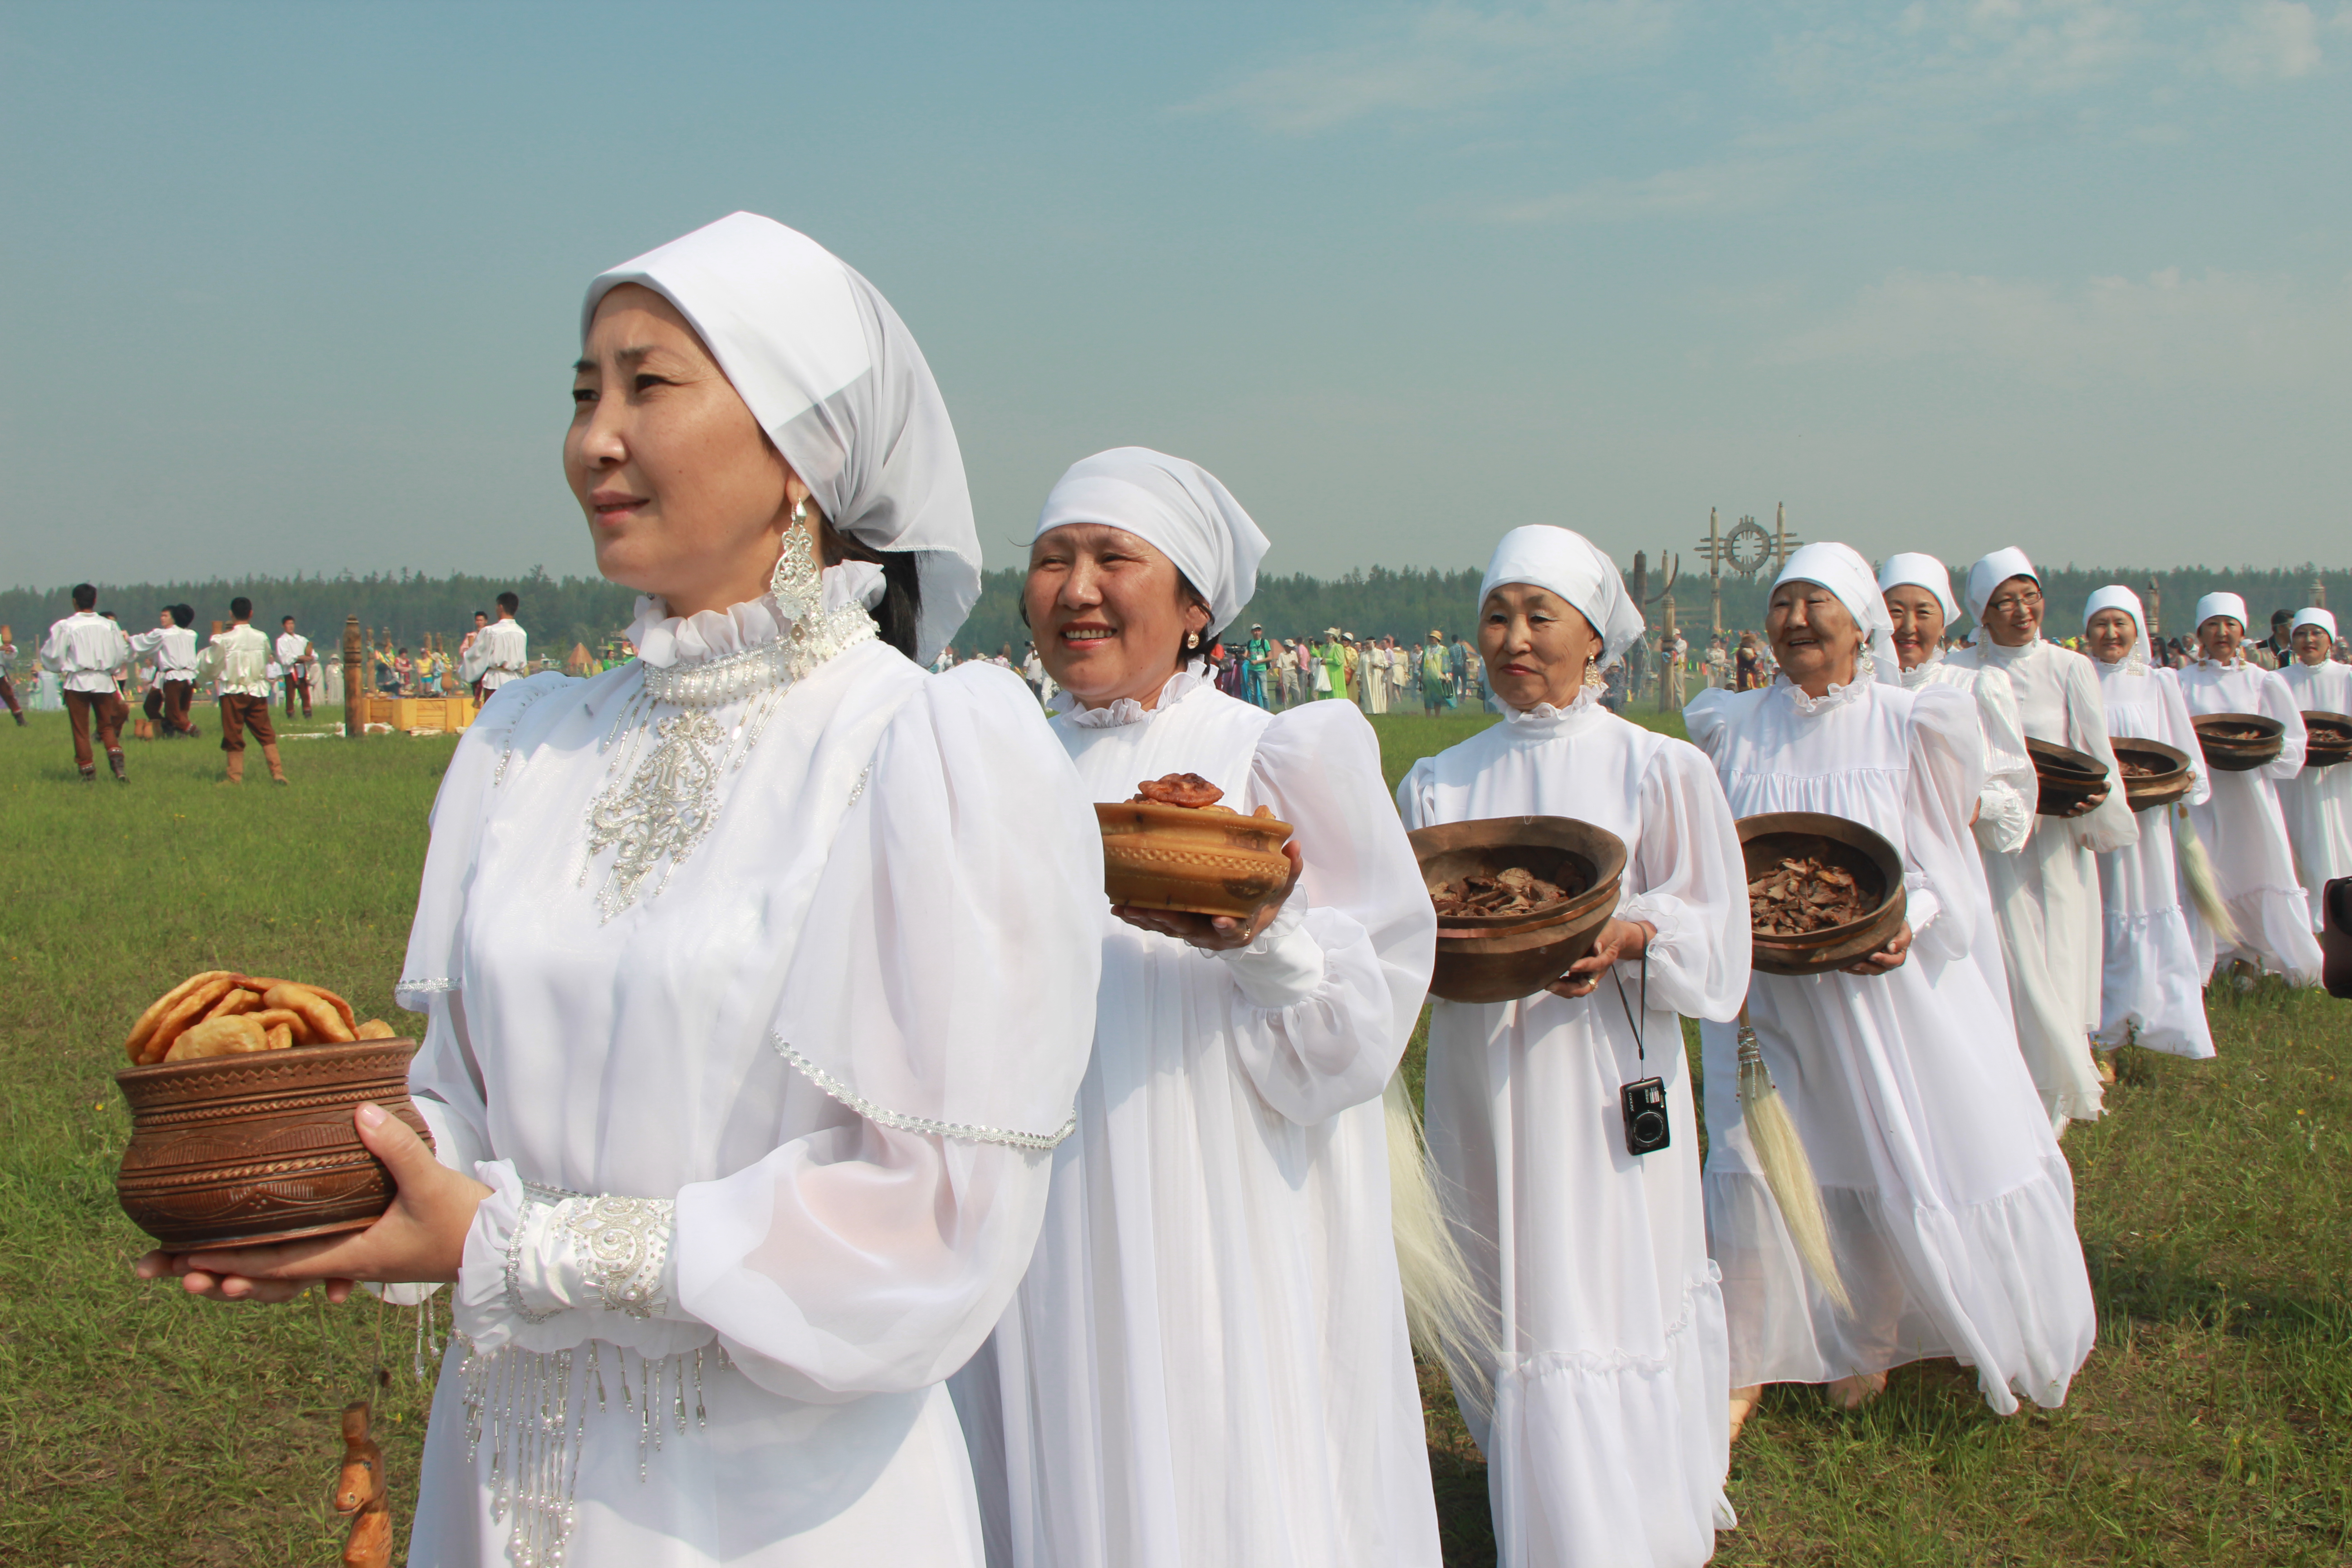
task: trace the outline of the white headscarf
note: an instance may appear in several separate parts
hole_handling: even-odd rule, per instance
[[[1495,549],[1482,583],[1474,619],[1482,616],[1486,595],[1504,584],[1524,584],[1546,589],[1580,611],[1602,640],[1604,647],[1597,668],[1605,668],[1618,660],[1644,630],[1643,616],[1632,600],[1613,563],[1580,534],[1552,525],[1526,525],[1507,532]]]
[[[1773,586],[1794,581],[1815,583],[1830,591],[1844,605],[1865,635],[1865,648],[1875,680],[1884,684],[1901,686],[1900,664],[1893,642],[1891,618],[1868,562],[1849,545],[1833,542],[1806,544],[1791,553]]]
[[[1981,627],[1985,610],[1995,590],[2011,578],[2021,576],[2030,578],[2040,584],[2039,574],[2023,550],[2011,547],[1997,551],[1979,559],[1970,569],[1968,588],[1968,607],[1971,617]]]
[[[1256,567],[1270,546],[1267,539],[1223,485],[1198,464],[1139,447],[1126,447],[1097,453],[1071,465],[1046,497],[1034,537],[1073,523],[1104,523],[1137,535],[1167,555],[1210,605],[1212,636],[1232,621],[1254,596]]]
[[[1937,598],[1948,626],[1959,616],[1959,609],[1950,592],[1948,571],[1941,561],[1931,554],[1904,552],[1890,556],[1879,573],[1877,583],[1882,596],[1896,585],[1912,585],[1927,589]]]
[[[2136,673],[2147,668],[2152,657],[2150,642],[2142,602],[2134,590],[2123,584],[2110,584],[2095,590],[2087,600],[2084,615],[2085,633],[2093,616],[2103,610],[2115,609],[2123,611],[2130,616],[2136,628],[2136,640],[2122,664]]]
[[[2218,616],[2236,619],[2242,629],[2248,626],[2246,606],[2241,595],[2227,591],[2205,594],[2199,601],[2195,612],[2194,626],[2200,629],[2210,620]]]
[[[879,551],[915,552],[922,600],[916,660],[928,665],[961,624],[979,594],[982,555],[960,451],[949,416],[928,364],[905,325],[869,281],[807,237],[766,217],[739,211],[600,275],[589,286],[581,312],[583,341],[602,297],[618,284],[638,283],[666,297],[691,323],[754,416],[838,532]]]
[[[2289,629],[2290,640],[2294,633],[2307,626],[2321,627],[2332,645],[2337,638],[2337,625],[2333,614],[2325,608],[2310,607],[2300,611],[2294,617]]]

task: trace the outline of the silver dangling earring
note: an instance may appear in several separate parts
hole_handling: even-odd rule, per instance
[[[1601,671],[1599,661],[1596,658],[1588,660],[1582,679],[1582,685],[1588,689],[1600,689],[1605,687],[1605,679]]]
[[[793,526],[788,528],[768,587],[786,618],[796,623],[804,622],[821,608],[822,594],[814,552],[814,543],[806,500],[796,501],[789,516]]]

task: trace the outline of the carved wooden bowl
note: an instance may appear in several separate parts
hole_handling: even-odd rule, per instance
[[[2028,738],[2027,745],[2037,776],[2037,814],[2056,816],[2070,816],[2095,794],[2105,778],[2105,769],[2095,756],[2046,741]]]
[[[2352,716],[2305,710],[2301,715],[2307,730],[2305,762],[2306,767],[2328,767],[2352,760]]]
[[[372,1100],[430,1139],[406,1089],[407,1069],[417,1043],[407,1039],[371,1039],[132,1068],[114,1075],[132,1110],[133,1128],[118,1172],[117,1196],[129,1216],[167,1250],[182,1251],[286,1241],[365,1228],[388,1209],[395,1189],[386,1168],[361,1143],[352,1117],[356,1105]]]
[[[2126,772],[2124,779],[2127,803],[2135,813],[2168,805],[2185,797],[2194,785],[2187,753],[2157,741],[2126,736],[2112,742],[2119,764],[2137,763],[2158,771],[2149,775],[2135,776]]]
[[[1283,888],[1290,874],[1290,862],[1281,850],[1293,835],[1292,826],[1276,819],[1148,803],[1097,804],[1096,808],[1103,845],[1106,893],[1114,904],[1249,920]]]
[[[1545,879],[1580,889],[1567,900],[1536,913],[1513,916],[1441,917],[1431,994],[1462,1003],[1498,1003],[1535,994],[1589,953],[1617,907],[1627,854],[1623,842],[1601,827],[1567,817],[1528,816],[1448,824],[1414,830],[1410,835],[1427,889],[1472,874],[1489,875],[1517,865]]]
[[[2280,721],[2260,714],[2236,713],[2213,713],[2195,716],[2192,720],[2205,763],[2218,772],[2251,772],[2278,759],[2284,749],[2284,726]]]
[[[1748,880],[1753,881],[1786,858],[1813,858],[1853,875],[1860,889],[1874,903],[1871,913],[1858,921],[1797,936],[1754,936],[1752,946],[1752,969],[1769,975],[1798,976],[1834,973],[1885,947],[1902,927],[1907,910],[1901,857],[1888,841],[1863,825],[1826,814],[1787,812],[1760,814],[1738,821]]]

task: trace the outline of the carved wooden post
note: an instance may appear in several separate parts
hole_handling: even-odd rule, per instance
[[[342,666],[346,712],[345,733],[347,738],[357,739],[364,733],[362,701],[365,686],[364,659],[360,625],[355,615],[348,616],[342,639]]]
[[[2152,575],[2147,579],[2146,606],[2147,616],[2147,634],[2152,648],[2160,639],[2161,599],[2161,584],[2156,576]]]

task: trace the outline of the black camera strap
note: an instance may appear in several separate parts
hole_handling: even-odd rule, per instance
[[[1617,964],[1612,963],[1611,966],[1612,977],[1629,1022],[1636,1036],[1637,1060],[1646,1067],[1646,1057],[1643,1038],[1647,1009],[1646,992],[1647,972],[1646,942],[1643,960],[1643,972],[1639,990],[1643,1005],[1640,1016],[1636,1017],[1626,999]]]

